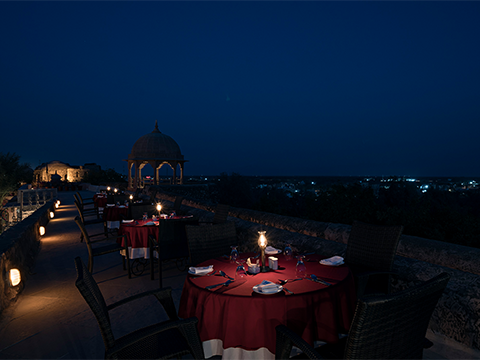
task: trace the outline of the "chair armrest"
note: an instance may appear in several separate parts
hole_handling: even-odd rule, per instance
[[[392,271],[385,271],[370,270],[366,271],[360,272],[354,274],[356,285],[357,298],[360,298],[364,296],[367,285],[371,276],[382,275],[396,275],[399,273]]]
[[[116,235],[112,237],[106,237],[101,239],[90,241],[90,243],[96,243],[109,240],[110,242],[112,239],[119,238],[123,238],[124,240],[124,244],[126,244],[126,235]]]
[[[288,359],[290,355],[293,345],[300,349],[309,359],[322,359],[319,353],[311,346],[297,334],[292,331],[284,325],[278,325],[276,328],[276,352],[275,357],[278,359]]]
[[[128,303],[135,300],[148,296],[152,295],[156,297],[158,301],[162,304],[170,320],[178,320],[178,316],[176,310],[171,293],[172,291],[171,287],[168,287],[160,289],[152,290],[144,292],[128,297],[117,302],[111,304],[107,306],[107,310],[109,311],[117,307]]]
[[[179,332],[178,336],[182,334],[188,344],[188,348],[185,348],[186,351],[190,351],[192,354],[194,359],[206,359],[203,350],[203,346],[199,337],[197,327],[198,319],[194,317],[191,318],[174,321],[168,321],[148,326],[134,331],[115,340],[115,344],[105,352],[105,359],[111,359],[118,358],[117,353],[127,349],[132,346],[139,346],[138,342],[148,343],[147,339],[152,336],[151,341],[157,346],[158,339],[157,335],[170,330],[177,329]],[[173,340],[170,334],[166,336],[166,339]],[[167,346],[170,344],[166,343],[161,346]]]

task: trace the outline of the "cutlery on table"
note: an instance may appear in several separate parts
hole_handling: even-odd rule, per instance
[[[313,281],[323,284],[327,286],[330,286],[331,284],[325,281],[318,278],[315,274],[311,274],[311,278],[307,278],[310,279]]]
[[[283,286],[283,290],[284,290],[290,294],[292,294],[293,296],[294,293],[288,289],[284,287]]]
[[[223,283],[212,285],[205,287],[205,289],[211,289],[221,286],[228,286],[231,282],[232,284],[233,280],[228,280],[224,283]]]
[[[287,280],[278,279],[278,280],[282,286],[283,285],[286,284],[288,282],[292,282],[304,279],[302,278],[297,278],[295,279],[285,279]]]
[[[226,274],[224,271],[220,270],[219,273],[220,275],[229,279],[233,281],[234,279]]]

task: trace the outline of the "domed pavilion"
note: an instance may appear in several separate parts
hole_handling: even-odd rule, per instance
[[[141,136],[135,143],[132,148],[131,152],[128,157],[128,180],[129,188],[134,189],[143,186],[141,171],[146,164],[150,164],[154,170],[154,184],[159,185],[159,169],[164,165],[168,165],[173,169],[172,184],[183,184],[183,173],[185,160],[181,152],[179,145],[169,136],[160,132],[156,120],[155,128],[151,133]],[[180,166],[180,175],[177,180],[177,166]],[[135,166],[135,175],[132,179],[132,167]]]

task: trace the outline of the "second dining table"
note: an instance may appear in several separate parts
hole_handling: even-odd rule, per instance
[[[199,221],[192,216],[175,216],[169,217],[162,215],[160,219],[154,220],[150,218],[146,220],[126,220],[121,222],[119,230],[119,235],[126,235],[127,244],[129,252],[129,259],[136,259],[140,258],[149,259],[149,236],[153,236],[158,242],[159,232],[159,227],[161,221],[164,226],[165,236],[170,238],[164,239],[170,242],[175,239],[183,250],[182,252],[188,255],[188,246],[184,232],[184,225],[197,222]],[[183,234],[181,231],[182,229],[178,224],[182,225],[183,229]]]
[[[183,318],[196,316],[199,320],[198,327],[206,357],[218,355],[228,359],[274,359],[276,338],[275,326],[284,324],[311,344],[315,341],[335,342],[339,340],[339,333],[344,333],[348,330],[354,314],[356,299],[353,275],[347,265],[335,266],[326,266],[318,262],[326,256],[312,255],[306,257],[307,278],[313,274],[331,285],[327,285],[305,278],[285,284],[283,289],[273,294],[262,294],[253,290],[255,286],[266,280],[279,284],[279,280],[296,279],[296,260],[278,253],[278,270],[250,275],[241,280],[235,280],[227,286],[220,286],[210,289],[206,287],[224,282],[228,279],[220,275],[220,270],[234,279],[238,264],[224,257],[205,261],[197,266],[213,266],[214,276],[201,276],[189,275],[185,281],[179,308],[179,316]],[[255,255],[251,254],[241,254],[241,258]]]

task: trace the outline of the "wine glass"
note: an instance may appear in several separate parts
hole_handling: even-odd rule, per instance
[[[299,278],[305,278],[306,276],[306,267],[303,260],[305,256],[301,255],[297,257],[296,272],[296,277]]]
[[[293,252],[291,247],[289,243],[288,242],[285,246],[284,251],[284,255],[286,259],[287,260],[291,260]]]
[[[231,246],[230,260],[233,264],[234,263],[237,261],[239,254],[237,248],[239,246]]]
[[[235,280],[245,280],[247,276],[245,269],[246,268],[242,265],[238,265],[236,269],[235,278]]]

